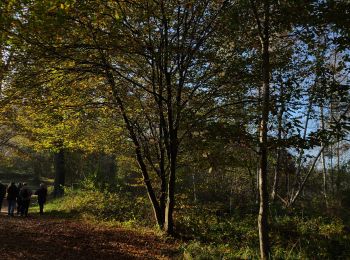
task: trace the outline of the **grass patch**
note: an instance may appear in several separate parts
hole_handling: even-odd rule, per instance
[[[122,194],[92,190],[80,190],[66,189],[64,198],[49,198],[44,208],[45,215],[46,214],[54,216],[71,217],[77,217],[92,221],[108,223],[115,225],[132,228],[137,227],[151,227],[154,225],[152,217],[152,213],[148,205],[148,201],[143,198],[128,196],[128,193]],[[33,203],[29,212],[35,213],[39,213],[39,208],[33,198]]]

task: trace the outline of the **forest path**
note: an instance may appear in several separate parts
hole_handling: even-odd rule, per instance
[[[106,227],[87,223],[86,221],[67,218],[60,218],[48,215],[41,215],[33,214],[26,218],[17,216],[13,217],[7,216],[3,209],[0,215],[0,259],[44,259],[48,260],[61,259],[92,259],[90,260],[100,259],[174,259],[177,252],[178,246],[172,242],[167,242],[154,234],[150,233],[142,233],[121,228],[113,227]]]

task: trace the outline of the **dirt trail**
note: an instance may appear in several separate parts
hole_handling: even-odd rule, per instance
[[[62,259],[92,259],[90,260],[100,259],[175,259],[177,254],[177,246],[171,242],[166,242],[162,239],[152,234],[142,234],[132,231],[119,228],[101,227],[77,220],[69,219],[61,219],[46,215],[42,216],[33,214],[27,218],[19,217],[11,217],[7,216],[3,209],[0,215],[0,257],[2,260],[9,259],[43,259],[47,260]]]

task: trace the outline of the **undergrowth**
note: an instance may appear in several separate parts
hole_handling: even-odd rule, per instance
[[[234,214],[219,214],[208,207],[193,206],[177,210],[175,215],[176,223],[176,231],[184,241],[182,248],[184,259],[257,259],[259,255],[258,248],[259,248],[256,215],[252,213],[242,214],[242,212]],[[270,218],[270,236],[272,248],[272,258],[277,259],[350,259],[350,233],[348,228],[341,218],[330,217],[314,214],[307,216],[303,216],[288,214],[275,215]],[[95,222],[111,225],[117,225],[130,228],[155,227],[151,208],[148,201],[142,197],[134,197],[127,193],[116,193],[89,189],[71,190],[67,189],[65,197],[48,201],[45,209],[46,213],[60,217],[83,217]],[[38,211],[36,206],[31,211]]]
[[[188,235],[192,233],[192,238],[188,243],[183,246],[184,256],[185,259],[259,259],[259,250],[257,224],[257,217],[253,214],[234,214],[223,216],[217,216],[216,214],[210,213],[210,209],[202,208],[192,208],[191,210],[187,209],[187,213],[178,215],[177,220],[181,232]],[[270,218],[270,238],[272,249],[272,253],[271,258],[276,259],[349,259],[350,255],[350,233],[342,220],[336,217],[314,216],[303,217],[296,215],[281,215]]]

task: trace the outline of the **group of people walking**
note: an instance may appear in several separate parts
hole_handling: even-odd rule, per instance
[[[28,211],[30,203],[31,196],[33,195],[32,190],[28,187],[27,183],[20,183],[17,185],[12,181],[7,187],[0,182],[0,210],[2,207],[2,203],[5,196],[8,202],[8,216],[14,216],[15,209],[17,209],[17,215],[24,216],[28,216]],[[43,183],[41,183],[40,188],[35,191],[34,195],[37,195],[38,202],[40,210],[40,214],[43,214],[44,205],[46,201],[47,193],[47,189]]]

